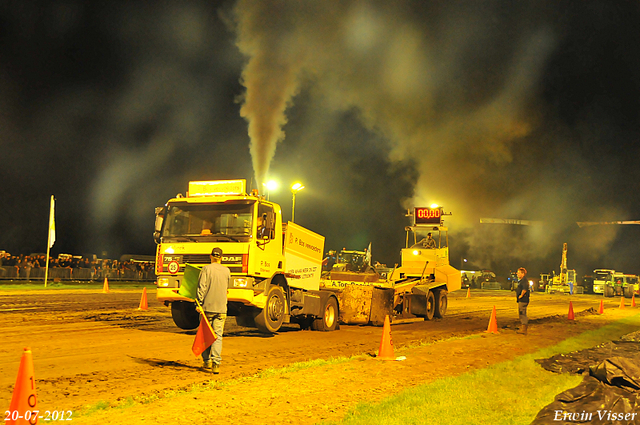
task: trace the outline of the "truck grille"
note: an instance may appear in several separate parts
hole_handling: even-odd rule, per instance
[[[187,255],[183,255],[183,263],[198,264],[207,264],[211,263],[211,260],[210,255],[206,254],[185,254]]]

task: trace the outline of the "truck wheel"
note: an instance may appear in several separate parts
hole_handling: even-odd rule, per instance
[[[268,292],[265,308],[261,310],[255,318],[255,324],[260,331],[266,333],[276,333],[280,328],[284,319],[286,302],[282,288],[278,286],[272,286]]]
[[[629,298],[633,297],[632,296],[632,288],[628,286],[623,288],[624,297]]]
[[[448,302],[447,292],[442,290],[437,290],[439,291],[435,291],[435,309],[434,316],[437,318],[443,318],[446,313]]]
[[[604,288],[604,296],[607,297],[613,297],[613,289],[611,286],[605,285]]]
[[[312,329],[319,331],[332,331],[336,329],[338,322],[338,308],[336,299],[333,297],[329,297],[324,307],[322,316],[314,320],[312,324]]]
[[[434,316],[436,307],[434,292],[430,290],[427,295],[425,320],[432,320]]]
[[[195,304],[191,302],[181,301],[175,301],[171,303],[171,312],[174,323],[181,329],[190,330],[195,329],[199,326],[200,320],[199,314],[195,308]]]

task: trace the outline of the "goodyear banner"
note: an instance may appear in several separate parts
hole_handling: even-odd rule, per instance
[[[296,276],[296,278],[289,279],[289,284],[294,287],[310,290],[318,290],[320,281],[321,271],[321,267],[324,251],[324,237],[291,222],[288,221],[284,244],[284,248],[286,265],[285,272]]]

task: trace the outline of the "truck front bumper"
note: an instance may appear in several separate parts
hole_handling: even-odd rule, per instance
[[[162,303],[166,304],[175,301],[189,301],[193,302],[193,300],[189,298],[184,297],[178,294],[178,288],[163,288],[157,287],[157,300]]]
[[[245,305],[250,306],[256,307],[261,309],[265,307],[266,303],[266,295],[262,293],[256,295],[252,289],[248,289],[230,288],[227,293],[228,302],[239,302]]]
[[[245,305],[256,307],[261,309],[265,307],[266,303],[266,296],[262,293],[255,295],[253,289],[241,289],[231,288],[227,290],[228,302],[239,302]],[[182,296],[178,294],[178,288],[157,288],[157,300],[162,303],[167,304],[176,301],[188,301],[193,302],[193,300]]]

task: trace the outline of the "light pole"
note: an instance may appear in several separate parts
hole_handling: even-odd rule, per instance
[[[292,196],[292,220],[290,221],[294,222],[295,212],[295,199],[296,195],[300,190],[304,189],[304,186],[300,183],[298,182],[291,186]]]

